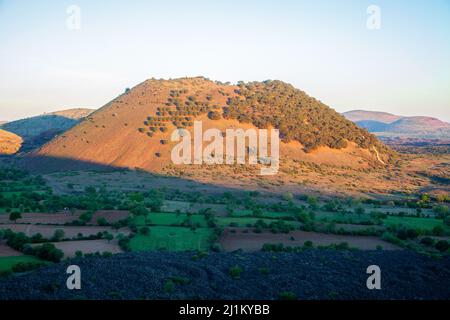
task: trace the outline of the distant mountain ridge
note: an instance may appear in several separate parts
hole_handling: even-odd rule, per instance
[[[383,112],[356,110],[355,110],[342,113],[343,116],[378,136],[387,137],[405,137],[414,138],[437,139],[450,139],[450,124],[433,117],[421,116],[416,116],[406,117]]]
[[[342,113],[342,115],[348,119],[354,122],[365,121],[374,121],[388,124],[400,119],[400,118],[404,118],[402,116],[396,115],[390,113],[377,111],[354,110]]]
[[[92,113],[95,110],[86,108],[75,108],[71,109],[63,110],[32,117],[9,122],[0,125],[0,129],[13,133],[21,137],[24,141],[23,148],[28,151],[47,142],[57,135],[71,128],[78,123],[85,117]]]

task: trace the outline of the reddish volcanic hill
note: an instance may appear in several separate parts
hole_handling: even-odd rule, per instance
[[[0,155],[9,155],[14,154],[19,150],[21,146],[23,141],[22,138],[10,132],[5,131],[0,129]]]
[[[389,162],[393,152],[373,136],[325,105],[301,91],[280,81],[270,81],[231,85],[211,81],[202,77],[170,80],[147,80],[121,95],[87,117],[73,128],[55,138],[38,150],[26,156],[23,162],[26,167],[42,171],[72,170],[103,166],[126,168],[138,168],[153,172],[159,172],[171,165],[170,154],[175,142],[171,142],[170,135],[177,127],[185,128],[191,131],[194,120],[203,120],[203,130],[210,128],[218,128],[223,132],[228,128],[279,128],[282,141],[280,148],[282,160],[286,158],[312,162],[360,167],[383,165]]]

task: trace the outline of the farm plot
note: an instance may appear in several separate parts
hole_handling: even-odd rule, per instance
[[[344,213],[328,212],[320,211],[315,213],[317,221],[330,222],[340,223],[345,224],[366,224],[370,223],[373,219],[371,218],[369,214],[360,214],[348,213],[342,214]]]
[[[99,210],[94,213],[92,217],[91,222],[88,224],[97,224],[98,220],[98,219],[103,218],[105,219],[107,223],[114,223],[127,218],[130,216],[130,212],[125,210]]]
[[[92,253],[100,253],[109,252],[113,254],[123,252],[116,240],[109,241],[101,239],[99,240],[89,240],[71,241],[53,242],[49,242],[54,244],[56,248],[62,250],[64,253],[64,257],[74,257],[77,251],[81,251],[83,254]],[[38,245],[37,243],[32,246]]]
[[[276,219],[261,218],[249,217],[220,217],[216,219],[219,226],[226,227],[232,226],[235,227],[250,227],[254,225],[257,221],[261,220],[265,223],[269,225],[273,222],[280,221]],[[301,223],[297,221],[284,221],[285,223],[297,228],[301,225]]]
[[[0,256],[0,272],[11,271],[14,266],[20,263],[42,263],[43,261],[33,256],[25,255],[20,255],[16,256]]]
[[[149,234],[146,235],[142,234],[138,234],[130,240],[130,247],[132,251],[148,251],[161,250],[176,251],[199,250],[207,250],[210,245],[213,232],[210,228],[198,228],[194,230],[189,228],[179,227],[156,226],[150,228]]]
[[[161,207],[161,211],[166,212],[171,212],[173,213],[178,211],[181,213],[197,213],[202,210],[208,209],[209,208],[214,211],[215,214],[219,216],[223,216],[227,215],[227,210],[225,205],[221,204],[197,203],[193,203],[182,201],[165,200],[163,206]]]
[[[388,216],[384,221],[384,225],[388,226],[401,225],[406,226],[404,227],[415,229],[419,231],[431,232],[435,227],[440,226],[449,231],[449,228],[444,225],[442,220],[431,218],[407,217],[402,217]]]
[[[193,225],[197,225],[199,227],[206,227],[207,225],[206,221],[203,215],[191,215],[189,216],[186,214],[162,213],[151,213],[145,216],[134,216],[134,223],[139,226],[148,225],[174,226],[176,225],[179,226],[184,223],[188,223]]]
[[[237,229],[226,229],[220,240],[222,248],[226,251],[232,251],[240,249],[247,251],[260,251],[265,243],[278,244],[294,247],[299,246],[303,246],[306,241],[312,241],[314,246],[336,244],[346,242],[352,247],[364,250],[375,250],[379,246],[386,250],[395,250],[400,248],[376,237],[360,236],[349,236],[300,231],[294,231],[287,234],[276,234],[266,231],[259,233],[254,233],[250,231],[236,228]]]
[[[13,249],[7,245],[6,245],[5,241],[0,241],[0,257],[18,256],[22,255],[22,253]]]
[[[78,219],[81,213],[82,212],[69,213],[71,212],[59,212],[55,213],[26,213],[22,214],[22,218],[17,220],[18,223],[41,224],[63,224],[70,223]],[[10,224],[11,222],[8,215],[0,215],[0,224]]]
[[[18,223],[33,224],[49,224],[56,225],[69,224],[79,219],[80,215],[84,212],[80,210],[72,213],[69,211],[62,211],[54,213],[23,213],[22,218],[17,220]],[[101,210],[94,213],[88,225],[94,225],[98,224],[98,219],[103,218],[105,219],[107,223],[113,223],[126,218],[131,214],[127,211],[115,210]],[[10,224],[9,215],[4,214],[0,216],[0,224]]]
[[[54,234],[56,230],[62,230],[64,233],[64,238],[74,238],[81,234],[82,236],[86,236],[97,235],[98,233],[102,233],[106,231],[110,233],[115,236],[120,233],[126,235],[127,235],[131,232],[127,229],[119,229],[119,231],[114,230],[108,227],[82,226],[63,226],[41,225],[19,224],[5,224],[0,226],[0,230],[4,230],[9,229],[15,232],[23,232],[26,236],[31,237],[36,234],[40,233],[44,238],[51,238]]]
[[[261,213],[261,217],[263,218],[276,219],[280,219],[289,218],[294,219],[294,215],[292,213],[286,212],[263,211],[262,211]],[[254,217],[254,212],[251,210],[245,209],[241,209],[239,210],[235,210],[231,216],[234,217]]]

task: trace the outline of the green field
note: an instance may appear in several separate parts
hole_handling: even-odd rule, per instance
[[[369,214],[362,214],[360,215],[352,213],[345,213],[347,214],[332,212],[324,212],[320,211],[322,212],[317,212],[315,213],[316,217],[316,220],[326,222],[346,223],[353,224],[364,224],[369,221],[371,220],[371,218]]]
[[[0,257],[0,272],[9,271],[11,271],[13,266],[14,266],[19,263],[37,262],[41,262],[43,261],[33,256],[26,255],[22,255],[20,256]]]
[[[293,214],[284,212],[263,211],[262,212],[261,217],[263,218],[276,219],[289,218],[293,218],[294,216]],[[243,209],[239,210],[235,210],[232,215],[232,217],[254,217],[253,214],[253,210],[246,209]]]
[[[263,221],[267,224],[269,224],[276,221],[276,219],[261,218],[251,217],[218,217],[217,220],[218,225],[223,227],[227,227],[231,224],[235,225],[239,227],[247,227],[251,225],[252,226],[259,220]],[[300,224],[299,222],[295,221],[285,221],[286,223],[291,225],[295,228],[297,228]]]
[[[186,214],[164,213],[151,213],[145,216],[136,216],[134,219],[134,223],[139,226],[148,225],[156,225],[167,226],[180,225],[189,218],[190,222],[196,225],[203,227],[207,226],[205,219],[203,215],[191,215],[190,217]]]
[[[212,229],[206,228],[198,228],[194,231],[189,228],[181,227],[156,226],[154,227],[150,227],[150,233],[147,235],[138,234],[131,239],[130,244],[130,249],[133,251],[151,251],[164,249],[170,251],[206,250],[208,250],[210,246],[213,233]]]
[[[387,226],[399,225],[403,225],[408,228],[419,230],[428,231],[432,231],[434,227],[438,226],[442,226],[448,230],[444,225],[442,220],[430,218],[406,217],[389,216],[384,220],[384,224]]]

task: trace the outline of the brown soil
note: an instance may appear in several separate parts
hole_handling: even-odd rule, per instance
[[[6,245],[6,244],[4,241],[0,241],[0,257],[17,256],[23,255],[22,254],[22,253],[13,249]]]
[[[17,220],[17,223],[28,224],[64,224],[73,222],[79,218],[83,211],[78,211],[73,213],[73,214],[69,211],[65,212],[49,213],[23,213],[22,218]],[[97,218],[104,217],[108,223],[113,223],[118,221],[124,219],[129,216],[129,212],[121,210],[102,210],[95,212],[91,220],[88,224],[91,225],[97,225]],[[5,214],[0,215],[0,224],[11,224],[11,221],[9,219],[9,215]]]
[[[225,251],[232,251],[240,249],[247,251],[259,251],[265,243],[277,244],[281,243],[286,246],[303,246],[305,241],[312,241],[314,246],[336,244],[343,242],[347,242],[350,247],[355,247],[364,250],[375,250],[378,245],[382,246],[384,250],[397,250],[401,248],[375,237],[363,236],[349,236],[299,231],[290,232],[289,234],[274,234],[269,231],[265,231],[261,233],[254,233],[251,229],[233,228],[227,228],[220,240],[222,247]],[[236,233],[229,232],[236,229]],[[248,233],[242,232],[248,229]]]
[[[84,254],[89,253],[94,253],[98,252],[101,253],[106,252],[110,252],[114,254],[122,252],[122,251],[118,244],[116,240],[111,240],[109,244],[107,240],[83,240],[79,241],[75,241],[53,242],[55,247],[63,251],[65,257],[74,257],[76,251],[80,251]]]
[[[0,230],[10,229],[15,232],[23,232],[26,236],[30,237],[34,235],[39,233],[45,238],[51,238],[54,234],[56,230],[64,230],[64,238],[72,238],[76,237],[80,233],[84,236],[96,235],[98,233],[107,231],[114,235],[121,233],[125,235],[129,234],[131,232],[126,229],[119,229],[119,231],[116,231],[108,227],[81,226],[59,226],[41,225],[19,224],[0,224]]]

